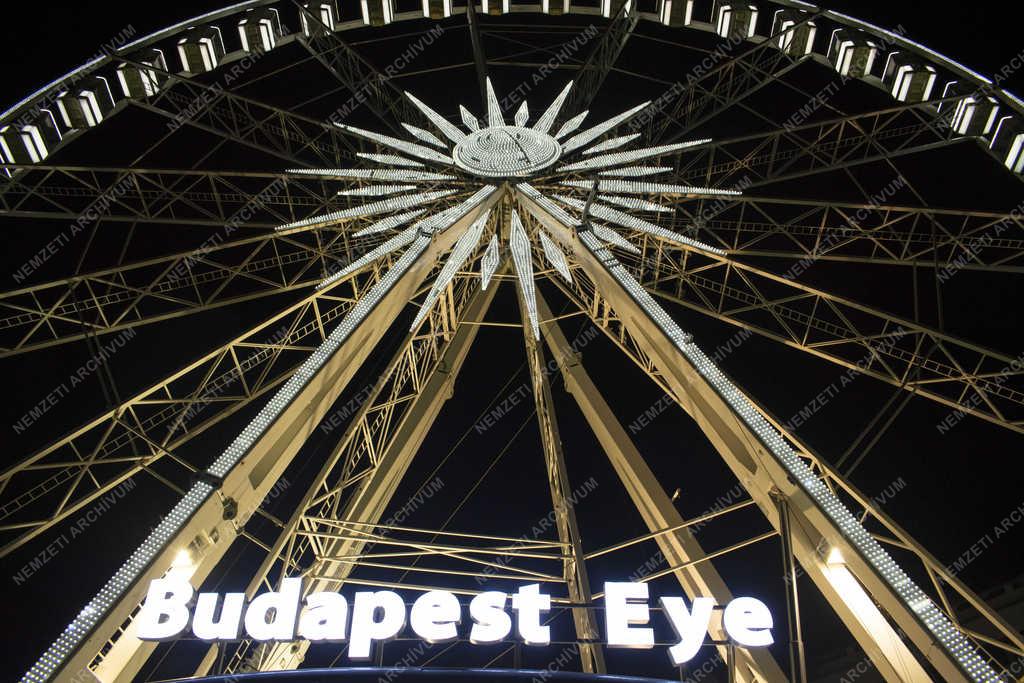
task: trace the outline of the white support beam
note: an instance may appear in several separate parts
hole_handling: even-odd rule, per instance
[[[541,331],[565,380],[566,388],[574,398],[650,532],[654,533],[666,529],[677,529],[670,533],[658,534],[655,539],[669,566],[683,567],[674,572],[680,585],[691,600],[696,597],[713,597],[718,605],[728,604],[734,597],[712,563],[699,561],[707,555],[665,491],[588,374],[560,328],[545,299],[538,292],[537,301],[539,318],[547,322],[542,324]],[[737,650],[739,680],[743,682],[783,683],[788,680],[768,650],[759,648]],[[719,623],[711,635],[714,640],[725,642],[728,638]],[[719,645],[718,651],[723,662],[728,658],[727,646]]]

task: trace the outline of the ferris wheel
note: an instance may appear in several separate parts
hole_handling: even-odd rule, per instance
[[[744,647],[722,623],[711,622],[705,654],[728,663],[730,681],[807,680],[799,595],[815,591],[886,681],[1017,679],[1024,637],[844,474],[835,454],[819,454],[796,435],[800,417],[786,421],[726,375],[723,354],[703,344],[692,324],[703,317],[770,341],[894,389],[893,402],[932,402],[955,417],[1024,433],[1024,360],[880,305],[809,271],[830,268],[848,284],[904,267],[944,282],[962,270],[1007,279],[1024,270],[1020,181],[1024,166],[1024,104],[994,81],[896,32],[803,2],[564,0],[560,3],[363,0],[359,5],[252,0],[193,18],[148,36],[126,38],[0,116],[0,218],[63,228],[15,272],[17,287],[0,294],[0,353],[24,367],[51,362],[66,348],[87,346],[93,362],[83,374],[101,378],[111,407],[30,452],[18,452],[0,478],[0,557],[44,548],[62,528],[138,477],[163,490],[175,503],[139,538],[126,537],[122,562],[22,677],[22,682],[128,680],[297,669],[341,645],[245,637],[177,647],[136,634],[150,582],[171,576],[195,587],[230,583],[248,599],[301,575],[304,595],[352,586],[417,594],[447,588],[467,600],[502,582],[540,583],[553,592],[552,613],[564,613],[580,669],[607,673],[600,588],[586,568],[614,553],[645,545],[660,551],[665,567],[641,580],[675,582],[690,602],[705,597],[724,607],[735,597],[713,561],[766,542],[783,545],[786,606],[783,664],[766,648]],[[526,538],[517,530],[416,526],[388,511],[454,388],[485,328],[519,336],[546,475],[539,488],[552,511],[551,533]],[[744,495],[703,515],[685,518],[639,449],[583,346],[598,336],[693,421]],[[644,531],[598,548],[577,513],[551,386],[563,381]],[[182,340],[190,359],[171,368],[155,359],[139,392],[118,393],[106,369],[126,340],[145,332]],[[917,179],[939,153],[955,148],[995,197],[930,193]],[[696,529],[739,513],[755,513],[763,528],[723,548],[706,548]],[[200,352],[186,344],[212,313],[233,331]],[[56,253],[75,254],[73,274],[46,282],[33,275]],[[492,315],[502,295],[519,311],[512,322]],[[13,427],[27,431],[48,408],[40,403]],[[305,448],[315,436],[330,442],[314,459]],[[489,664],[518,649],[502,640]],[[241,545],[260,561],[235,563]],[[636,44],[660,59],[630,58]],[[593,336],[567,333],[578,322]]]

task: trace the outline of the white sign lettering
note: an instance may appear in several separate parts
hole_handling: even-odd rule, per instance
[[[230,641],[245,636],[257,641],[291,641],[299,638],[315,642],[349,642],[349,657],[355,660],[370,659],[374,644],[394,638],[405,630],[407,618],[413,632],[429,644],[457,640],[462,619],[462,606],[454,593],[438,589],[422,593],[408,610],[402,596],[390,590],[359,591],[353,595],[350,619],[348,599],[336,592],[314,592],[302,597],[302,579],[284,578],[280,590],[261,594],[246,605],[244,593],[197,593],[185,579],[169,576],[152,581],[146,600],[135,621],[136,634],[141,640],[160,641],[177,638],[190,629],[195,637],[207,641]],[[512,634],[513,620],[505,606],[515,612],[515,633],[526,645],[549,645],[552,637],[544,615],[552,608],[551,596],[541,592],[539,583],[520,587],[514,594],[488,590],[475,596],[469,603],[470,628],[468,638],[474,645],[501,642]],[[606,643],[609,647],[651,649],[656,642],[651,620],[649,586],[645,583],[607,582],[604,587]],[[670,660],[677,665],[691,660],[705,642],[715,604],[713,598],[697,597],[690,604],[682,597],[661,597],[659,603],[677,641],[669,649]],[[743,647],[765,647],[773,643],[773,618],[765,603],[750,597],[738,597],[723,607],[722,624],[730,640]]]

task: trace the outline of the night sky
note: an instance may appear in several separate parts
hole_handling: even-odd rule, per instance
[[[407,521],[409,525],[520,537],[551,509],[538,431],[534,421],[520,330],[510,327],[483,327],[454,390],[385,518],[421,490],[433,491]],[[954,562],[1024,504],[1021,436],[970,416],[943,434],[936,427],[950,409],[914,397],[867,454],[850,479],[946,565]],[[19,677],[173,504],[175,495],[151,478],[136,477],[138,484],[95,522],[73,534],[70,523],[0,560],[0,620],[6,628],[0,679]],[[915,288],[921,321],[1014,357],[1024,352],[1020,304],[1024,288],[1017,274],[961,272],[936,293],[932,271],[903,268],[820,262],[800,277],[807,283],[907,317],[913,316]],[[685,518],[742,499],[734,478],[696,425],[676,406],[640,420],[663,394],[602,335],[586,345],[582,360],[668,492],[680,489],[679,509]],[[143,3],[109,0],[102,3],[19,3],[5,7],[2,108],[83,61],[129,25],[139,36],[220,6],[209,2]],[[910,37],[985,74],[994,73],[1024,48],[1017,25],[1004,17],[1006,2],[835,2],[826,5],[891,29],[902,25]],[[89,357],[85,344],[80,343],[0,360],[8,398],[0,422],[5,464],[17,462],[110,406],[97,372],[23,433],[10,426]],[[295,292],[141,328],[107,364],[120,396],[129,396],[293,301]],[[571,481],[577,487],[594,481],[575,508],[588,552],[646,532],[562,380],[553,376],[554,398]],[[725,356],[721,367],[748,393],[784,422],[844,372],[837,366],[755,335]],[[907,160],[901,168],[937,205],[1008,211],[1024,198],[1020,183],[999,174],[995,162],[976,149],[959,148]],[[871,378],[858,378],[795,433],[831,463],[839,461],[896,390]],[[781,553],[774,539],[715,562],[735,594],[761,596],[777,615],[775,658],[787,661]],[[151,115],[130,111],[56,157],[69,164],[119,164],[131,161],[164,126]],[[821,680],[839,680],[831,667],[856,645],[809,581],[799,581],[810,667]],[[1023,578],[1020,556],[1024,527],[1011,526],[958,576],[984,596]],[[467,68],[399,80],[447,116],[460,104],[482,114],[471,62]],[[7,243],[0,257],[2,288],[16,287],[10,274],[64,226],[48,221],[0,217]],[[284,518],[341,433],[318,430],[301,451],[266,511]],[[661,93],[661,86],[613,73],[593,105],[590,121],[598,121]],[[634,37],[619,60],[626,69],[668,78],[694,56]],[[288,106],[316,93],[327,73],[307,64],[294,81],[277,76],[243,90],[251,97]],[[749,509],[708,526],[698,536],[707,550],[723,547],[768,529],[764,519]],[[598,559],[589,568],[592,585],[637,575],[657,550],[652,543]],[[737,328],[668,303],[664,304],[709,353],[736,340]],[[390,27],[394,41],[372,41],[387,32],[357,31],[352,39],[374,65],[387,64],[412,38],[406,34],[431,25],[419,21]],[[162,646],[143,670],[143,681],[185,675],[201,650],[194,641]],[[239,542],[206,586],[213,591],[243,590],[261,557]],[[357,397],[390,358],[412,315],[410,306],[339,399],[339,407]],[[204,466],[219,453],[253,412],[243,411],[195,440],[182,456]],[[661,651],[609,654],[610,671],[672,678],[678,675]],[[220,150],[208,161],[208,168],[278,172],[286,166],[280,159],[241,148]],[[179,143],[146,160],[152,167],[183,168],[207,150],[213,138],[184,130]],[[418,69],[472,58],[465,30],[453,28],[416,63]],[[156,255],[202,239],[165,226],[141,226],[152,231],[133,248]],[[835,199],[850,195],[839,176],[831,175],[769,190]],[[73,273],[79,253],[76,243],[31,275],[33,284]],[[862,83],[852,83],[836,101],[867,110],[891,101]],[[464,647],[437,658],[433,665],[482,665],[501,650]],[[88,269],[117,262],[117,234],[101,238],[84,260]],[[540,84],[530,95],[531,113],[541,112],[565,83],[561,74]],[[502,286],[488,320],[516,321],[514,289]],[[295,44],[267,56],[252,74],[267,73],[305,54]],[[55,540],[62,546],[56,556],[24,581],[14,578],[34,556]],[[722,139],[752,132],[740,118],[709,123],[708,133]],[[498,93],[510,91],[527,72],[505,67],[491,70]],[[545,667],[559,653],[556,647],[523,652],[523,666]],[[511,395],[521,399],[492,427],[480,429],[480,420]],[[795,102],[757,100],[770,116],[782,121]],[[314,647],[307,661],[327,665],[337,660],[338,647]],[[879,188],[889,180],[880,168],[858,170],[865,187]],[[303,113],[320,118],[338,106],[340,97],[310,104]],[[653,595],[681,594],[670,576],[654,582]],[[542,289],[556,313],[568,302],[549,284]],[[561,324],[570,340],[587,330],[579,317]],[[536,23],[537,16],[523,14],[483,24]],[[589,18],[570,16],[554,24],[583,27]],[[1016,73],[1005,86],[1024,93],[1024,76]],[[557,635],[572,632],[564,615],[553,624]],[[395,644],[384,661],[399,660],[407,644]],[[273,537],[266,520],[253,523],[262,538]],[[366,111],[357,111],[355,125],[374,127]],[[851,461],[876,434],[873,428],[852,452]],[[571,37],[568,31],[547,38],[553,46]],[[781,273],[787,262],[761,263]]]

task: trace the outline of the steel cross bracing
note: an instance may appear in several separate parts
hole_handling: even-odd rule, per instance
[[[434,418],[447,398],[479,327],[461,324],[483,319],[495,292],[478,292],[465,276],[455,281],[418,330],[410,334],[375,381],[371,390],[290,517],[275,538],[266,541],[267,555],[247,588],[250,595],[286,576],[302,575],[310,579],[309,590],[334,590],[344,581],[354,581],[349,576],[357,558],[391,564],[418,552],[461,558],[459,552],[432,547],[431,542],[417,537],[404,543],[396,529],[377,527],[381,516]],[[242,641],[227,657],[220,673],[294,668],[302,661],[306,648]],[[536,552],[550,553],[551,544],[535,547]],[[471,560],[487,550],[466,551]],[[208,673],[212,660],[208,659],[199,674]],[[367,543],[376,545],[367,551]]]
[[[273,228],[324,208],[339,200],[315,177],[299,178],[289,174],[229,171],[158,169],[139,167],[68,166],[44,164],[22,165],[9,164],[5,167],[19,171],[13,178],[0,177],[0,216],[62,220],[76,220],[84,215],[89,220],[90,211],[110,222],[133,222],[204,227]],[[246,208],[246,221],[232,221]]]
[[[381,269],[375,268],[314,292],[223,345],[156,382],[90,422],[84,424],[4,471],[0,478],[0,492],[5,500],[0,508],[1,556],[6,555],[47,531],[135,475],[145,473],[172,485],[181,484],[209,463],[186,450],[188,441],[264,396],[291,376],[310,350],[323,341],[328,330],[351,309],[355,301],[380,279]]]
[[[396,584],[351,577],[351,572],[366,560],[368,566],[385,564],[409,572],[475,576],[487,568],[524,580],[561,581],[561,577],[548,572],[542,574],[497,563],[494,555],[512,553],[561,563],[562,545],[556,542],[527,543],[520,549],[476,543],[461,534],[434,534],[429,539],[411,529],[380,522],[397,485],[448,397],[476,334],[496,291],[481,291],[469,277],[459,277],[417,330],[410,335],[377,381],[370,397],[364,402],[280,534],[249,587],[250,593],[273,583],[271,572],[281,577],[299,573],[310,578],[318,590],[335,590],[345,583],[393,588]],[[296,651],[282,645],[262,645],[246,641],[239,645],[227,660],[223,673],[294,668],[304,659],[305,646]],[[442,561],[442,565],[414,567],[407,562],[429,558]],[[505,539],[478,536],[476,540],[497,541]]]
[[[727,257],[706,256],[664,241],[647,239],[640,259],[624,258],[645,288],[657,295],[716,318],[756,332],[787,345],[911,391],[919,395],[1017,431],[1024,431],[1024,367],[1011,356],[993,351],[919,324]],[[937,353],[926,356],[934,344]]]
[[[644,521],[682,588],[690,599],[703,596],[713,596],[718,604],[727,604],[734,596],[712,564],[704,561],[708,556],[653,473],[594,383],[558,325],[543,296],[538,294],[537,301],[539,318],[548,322],[541,326],[542,333],[564,378],[567,391],[572,395]],[[741,663],[739,681],[783,682],[787,679],[769,652],[743,649],[737,653]],[[727,647],[719,645],[717,649],[723,661],[728,657]],[[716,641],[726,642],[727,635],[719,631],[712,635]],[[609,325],[601,325],[601,329],[607,333]]]
[[[657,101],[648,119],[647,140],[654,144],[677,141],[687,135],[698,126],[779,78],[807,59],[807,56],[795,57],[777,47],[778,34],[767,38],[758,38],[755,47],[749,47],[749,43],[727,39],[718,49],[726,60],[704,74],[688,77],[685,83],[679,82],[663,96],[666,102]],[[804,20],[786,30],[794,30],[818,15],[809,13]],[[733,50],[741,50],[735,57],[728,56]]]
[[[319,423],[430,272],[437,258],[451,249],[458,235],[498,201],[498,192],[480,193],[451,217],[448,229],[432,234],[418,234],[390,269],[358,300],[294,374],[286,380],[245,431],[211,464],[146,540],[50,648],[51,656],[61,653],[59,668],[65,673],[83,670],[88,666],[109,667],[112,676],[141,664],[142,655],[151,645],[134,638],[122,637],[145,593],[147,582],[169,570],[183,542],[192,552],[189,580],[199,583],[211,573],[239,532],[238,524],[243,524],[253,513],[303,445],[304,437]],[[41,672],[56,660],[45,656],[34,670]],[[104,652],[102,664],[94,663],[98,652]]]
[[[1024,431],[1024,369],[1019,359],[979,346],[863,304],[805,285],[790,274],[778,274],[760,267],[669,240],[653,238],[636,231],[632,236],[641,249],[640,255],[625,254],[622,258],[646,289],[659,296],[865,374],[1016,431]],[[934,345],[938,352],[927,356]],[[743,196],[741,202],[753,201]]]
[[[566,120],[590,108],[610,72],[614,67],[628,40],[634,31],[639,20],[639,12],[635,2],[623,2],[604,29],[603,33],[581,67],[574,86],[570,92],[562,109],[561,119]]]
[[[559,539],[566,547],[563,574],[568,587],[570,600],[577,605],[588,605],[592,603],[589,578],[587,573],[576,514],[567,497],[572,490],[567,470],[542,348],[531,327],[526,305],[520,294],[520,316],[538,424],[546,462],[546,469]],[[576,607],[572,611],[576,634],[580,644],[580,656],[583,670],[590,673],[606,673],[603,651],[597,643],[600,637],[594,612],[586,607]]]
[[[684,219],[670,224],[683,233],[692,232],[731,253],[757,255],[776,255],[798,259],[851,261],[959,269],[992,270],[1019,270],[1022,264],[1022,239],[1014,237],[1024,226],[1024,216],[1014,211],[992,211],[845,202],[743,195],[714,201],[676,198],[674,202]],[[933,218],[942,226],[955,226],[938,231],[933,229]],[[780,237],[770,247],[765,244],[771,237]]]
[[[997,611],[987,604],[878,506],[873,500],[836,473],[821,457],[804,444],[773,415],[755,404],[762,417],[781,434],[808,466],[853,508],[861,510],[859,517],[865,525],[876,522],[881,529],[872,533],[880,543],[908,554],[924,568],[934,589],[933,593],[952,622],[960,625],[954,598],[969,606],[971,616],[980,613],[987,627],[987,634],[960,628],[983,650],[994,648],[1015,657],[1024,656],[1024,639]],[[656,384],[669,394],[671,389],[667,381],[607,302],[589,281],[579,280],[573,289],[558,280],[552,281],[584,311],[599,329]],[[615,415],[601,407],[603,403],[576,357],[569,353],[560,367],[567,378],[567,389],[573,394],[606,451],[614,443],[628,455],[630,444],[624,430],[615,438]],[[668,528],[682,530],[711,516],[707,515],[685,522],[681,520],[662,521],[657,538],[666,556],[671,557],[662,539],[669,536]],[[550,340],[561,334],[553,325],[545,326],[545,338]],[[672,564],[691,571],[695,567],[685,560]],[[583,382],[583,391],[576,390],[576,382]],[[648,501],[658,499],[647,490]],[[676,511],[669,500],[668,513]],[[566,344],[556,343],[555,348],[566,348]]]
[[[400,123],[416,121],[421,118],[419,112],[397,87],[392,82],[390,77],[380,72],[355,50],[337,33],[323,25],[319,15],[296,2],[298,11],[303,13],[312,29],[309,36],[299,40],[309,51],[360,103],[364,102],[380,121],[389,126],[394,132],[403,133]]]
[[[135,211],[139,221],[168,220],[188,224],[185,211],[203,216],[198,222],[224,225],[211,236],[195,233],[196,248],[165,256],[136,261],[59,280],[11,290],[0,294],[0,356],[21,353],[81,339],[87,334],[105,334],[238,302],[291,291],[319,282],[328,273],[352,261],[383,239],[379,234],[356,238],[351,235],[372,222],[373,217],[354,217],[329,230],[300,229],[269,232],[260,230],[335,208],[344,208],[340,200],[308,183],[269,174],[238,175],[195,172],[138,171],[123,174],[135,190],[119,198],[116,205],[134,208],[152,191],[154,198],[173,193],[173,199]],[[104,185],[107,172],[122,178],[121,169],[110,169],[101,174],[93,170],[81,173],[94,188]],[[189,191],[175,191],[169,186],[187,180]],[[244,188],[246,181],[258,183],[253,189]],[[297,215],[297,207],[312,207]]]
[[[714,141],[691,149],[671,175],[658,176],[671,181],[713,187],[733,186],[742,183],[746,188],[825,172],[882,159],[922,152],[977,138],[956,137],[949,125],[952,109],[939,113],[934,102],[920,102],[794,126],[784,126],[770,132]]]
[[[695,419],[771,524],[779,529],[777,497],[784,496],[794,516],[792,544],[795,556],[887,680],[928,680],[928,675],[879,609],[883,609],[945,680],[968,681],[967,666],[956,653],[969,636],[955,629],[941,645],[922,614],[929,613],[928,623],[952,624],[934,602],[920,603],[922,593],[886,555],[879,555],[878,547],[844,506],[740,392],[721,373],[650,297],[641,295],[642,288],[586,228],[577,233],[561,223],[532,200],[523,199],[528,210],[570,253],[590,283],[581,286],[582,273],[570,288],[558,281],[559,287],[570,292],[597,326],[616,320],[654,366],[676,402]],[[982,661],[976,648],[972,662]],[[823,556],[822,549],[836,551]]]
[[[234,93],[222,86],[212,86],[166,71],[144,66],[120,56],[115,56],[119,62],[156,72],[166,83],[155,95],[145,100],[130,99],[134,106],[159,114],[178,126],[187,125],[300,165],[338,165],[344,158],[353,156],[362,147],[338,127],[294,112]]]
[[[885,265],[917,266],[952,273],[962,269],[995,272],[1021,272],[1024,268],[1024,238],[1018,236],[1024,228],[1024,217],[1015,212],[963,211],[948,209],[795,200],[746,196],[727,200],[717,205],[701,201],[678,201],[681,217],[657,222],[683,234],[694,234],[734,256],[767,256],[801,262],[800,271],[820,260]],[[941,232],[932,229],[932,216],[941,219],[942,226],[950,226]]]

